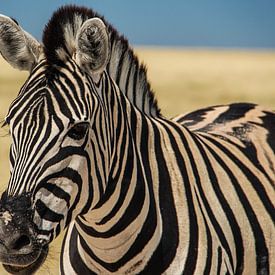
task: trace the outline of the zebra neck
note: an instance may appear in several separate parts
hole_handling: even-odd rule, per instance
[[[124,268],[134,268],[135,273],[146,264],[159,243],[161,236],[162,228],[159,210],[156,206],[155,201],[155,197],[157,196],[158,188],[152,185],[152,180],[148,178],[144,170],[142,157],[140,149],[137,144],[141,143],[142,134],[146,140],[146,133],[142,133],[141,129],[142,115],[125,97],[118,97],[112,100],[112,108],[116,108],[114,114],[109,118],[112,122],[116,133],[112,141],[112,147],[117,149],[112,152],[112,157],[106,191],[97,204],[90,212],[76,220],[76,228],[78,233],[91,249],[92,253],[88,253],[90,258],[86,261],[97,263],[99,258],[102,265],[99,270],[95,270],[96,273],[108,273],[109,271],[120,270],[120,265]],[[130,259],[132,264],[130,265],[125,265]]]
[[[161,237],[161,227],[160,216],[154,204],[154,195],[152,186],[148,186],[148,183],[142,171],[140,163],[132,145],[129,141],[127,144],[127,151],[122,159],[122,164],[112,168],[113,172],[110,176],[107,189],[103,199],[89,214],[84,217],[79,217],[76,222],[76,228],[83,242],[85,240],[87,246],[90,247],[90,251],[87,255],[86,261],[98,267],[95,273],[107,273],[111,271],[121,272],[121,274],[128,274],[131,269],[135,274],[146,265],[157,246]],[[98,262],[102,263],[100,269],[98,263]],[[126,266],[128,270],[120,270],[120,268],[126,269]],[[131,264],[125,264],[131,260]]]

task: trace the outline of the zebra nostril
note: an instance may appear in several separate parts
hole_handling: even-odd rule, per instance
[[[14,250],[20,250],[25,247],[31,244],[31,242],[30,238],[26,235],[22,235],[16,240],[15,240],[10,248]]]

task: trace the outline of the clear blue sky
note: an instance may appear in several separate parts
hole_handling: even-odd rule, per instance
[[[106,19],[128,38],[131,44],[136,45],[159,45],[211,47],[233,47],[256,48],[275,48],[275,0],[155,0],[91,0],[73,1],[51,0],[40,1],[38,0],[0,0],[0,13],[11,16],[18,20],[22,26],[40,40],[43,28],[54,10],[60,6],[65,4],[72,3],[91,7],[105,16]]]

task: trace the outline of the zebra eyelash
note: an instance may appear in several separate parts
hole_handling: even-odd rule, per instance
[[[3,136],[11,136],[11,133],[9,127],[9,123],[8,122],[4,120],[4,121],[1,122],[0,124],[1,124],[0,128],[7,130],[6,135]]]
[[[2,125],[0,127],[3,128],[7,126],[8,126],[8,124],[6,120],[3,120],[3,122],[2,120],[0,124]]]

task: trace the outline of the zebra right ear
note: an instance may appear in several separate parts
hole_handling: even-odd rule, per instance
[[[76,62],[87,71],[87,72],[97,76],[101,74],[105,69],[109,60],[110,52],[109,36],[105,25],[101,19],[97,18],[91,18],[84,22],[81,28],[78,32],[76,38]]]
[[[3,57],[10,63],[10,65],[20,70],[26,70],[30,71],[37,62],[42,51],[42,48],[39,42],[19,26],[16,21],[6,16],[0,14],[0,52]]]

